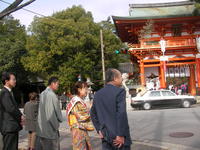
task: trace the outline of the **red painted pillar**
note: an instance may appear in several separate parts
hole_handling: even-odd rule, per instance
[[[195,74],[195,69],[194,65],[190,65],[189,69],[190,67],[190,77],[189,81],[190,85],[190,91],[191,95],[196,95],[196,87]]]
[[[166,85],[165,74],[165,62],[164,61],[160,61],[160,88],[162,89],[166,89]]]
[[[143,60],[140,60],[140,77],[141,85],[145,86],[146,85],[145,81],[145,77],[144,64]]]
[[[197,92],[199,96],[200,93],[200,58],[196,58],[196,68],[197,82]]]

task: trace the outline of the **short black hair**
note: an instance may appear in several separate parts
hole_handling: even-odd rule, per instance
[[[58,77],[51,77],[48,81],[48,86],[51,85],[51,84],[59,81]]]
[[[10,76],[15,74],[11,72],[3,72],[2,75],[2,84],[5,85],[6,84],[6,80],[9,81],[10,80]]]
[[[89,86],[88,85],[86,82],[82,81],[77,81],[74,86],[72,92],[73,95],[79,95],[79,93],[78,89],[81,89]]]
[[[113,81],[114,81],[115,78],[119,76],[119,75],[116,69],[110,68],[106,71],[106,83]]]

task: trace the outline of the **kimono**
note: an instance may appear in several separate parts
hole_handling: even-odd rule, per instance
[[[73,150],[92,150],[91,147],[90,139],[88,133],[88,131],[93,131],[94,129],[94,128],[91,121],[89,110],[88,110],[86,105],[82,99],[77,96],[73,97],[69,104],[67,106],[67,113],[68,123],[70,127],[72,135],[72,138]]]

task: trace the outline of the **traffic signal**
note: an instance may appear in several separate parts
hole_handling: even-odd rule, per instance
[[[118,54],[120,53],[120,50],[115,50],[115,53]]]
[[[122,48],[118,50],[115,50],[115,54],[121,54],[119,53],[124,54],[128,54],[128,49],[124,48]]]

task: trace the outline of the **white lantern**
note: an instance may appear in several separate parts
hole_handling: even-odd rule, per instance
[[[163,56],[166,50],[165,47],[166,49],[166,41],[164,40],[160,40],[160,42],[159,42],[161,46],[161,51],[163,52]]]

